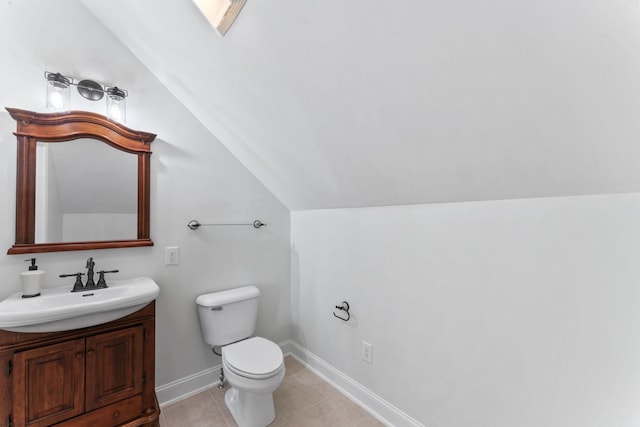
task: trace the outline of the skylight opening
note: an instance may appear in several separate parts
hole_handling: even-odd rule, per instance
[[[211,24],[220,36],[224,36],[235,20],[240,12],[246,1],[247,0],[193,0],[203,14]]]

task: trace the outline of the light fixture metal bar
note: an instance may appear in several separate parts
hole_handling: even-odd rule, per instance
[[[45,79],[49,80],[48,77],[50,75],[54,75],[58,74],[63,77],[69,80],[68,84],[75,86],[78,88],[91,89],[91,85],[92,83],[101,87],[104,94],[110,88],[115,88],[115,86],[102,85],[92,80],[84,79],[80,81],[76,82],[78,79],[59,73],[53,73],[48,71],[44,71],[44,75]],[[124,96],[128,98],[128,90],[124,89],[120,87],[117,87],[120,91],[124,92]],[[98,91],[98,89],[94,87],[92,90]],[[102,99],[100,98],[95,100]]]

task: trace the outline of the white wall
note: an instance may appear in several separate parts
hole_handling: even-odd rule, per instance
[[[258,285],[264,292],[260,308],[258,333],[278,342],[289,338],[289,211],[229,153],[77,0],[33,0],[28,2],[0,2],[0,58],[3,64],[0,82],[0,105],[44,111],[44,71],[57,71],[79,77],[91,78],[128,89],[128,127],[158,134],[152,146],[151,183],[151,236],[155,243],[155,247],[40,254],[36,255],[41,269],[47,271],[46,287],[72,285],[72,281],[57,278],[58,274],[82,271],[87,257],[94,256],[97,268],[119,268],[118,278],[150,276],[162,287],[157,302],[157,382],[159,386],[209,368],[220,362],[201,339],[194,299],[198,294],[250,283]],[[0,299],[20,290],[19,273],[26,269],[25,255],[4,255],[14,241],[16,153],[15,123],[4,110],[0,114],[0,246]],[[204,221],[234,222],[260,219],[269,225],[261,229],[231,227],[191,231],[185,225],[194,218]],[[180,246],[180,265],[167,267],[164,263],[164,246]],[[93,104],[72,93],[72,108],[93,110],[104,114],[104,103]]]
[[[598,427],[607,426],[632,427],[640,425],[640,262],[640,194],[616,195],[292,212],[292,336],[304,347],[427,426],[432,427],[555,427]],[[351,304],[353,319],[348,325],[332,317],[332,307],[345,299]],[[361,339],[374,344],[372,366],[358,358]]]

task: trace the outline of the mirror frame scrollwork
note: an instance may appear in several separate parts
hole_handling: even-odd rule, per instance
[[[155,134],[130,129],[99,114],[81,111],[71,111],[67,113],[40,113],[7,107],[6,109],[17,124],[17,131],[13,133],[17,138],[16,211],[15,244],[8,250],[7,254],[18,254],[115,248],[153,246],[150,236],[150,144],[156,138]],[[36,158],[36,142],[63,142],[80,138],[92,138],[100,140],[117,149],[137,155],[138,162],[137,239],[48,243],[35,243]]]

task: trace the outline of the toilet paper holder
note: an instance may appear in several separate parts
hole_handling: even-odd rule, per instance
[[[350,320],[350,315],[349,311],[350,307],[348,302],[347,301],[343,301],[341,305],[337,305],[336,304],[335,309],[342,311],[346,314],[346,318],[339,315],[335,313],[335,311],[334,310],[333,315],[337,318],[346,322]]]

